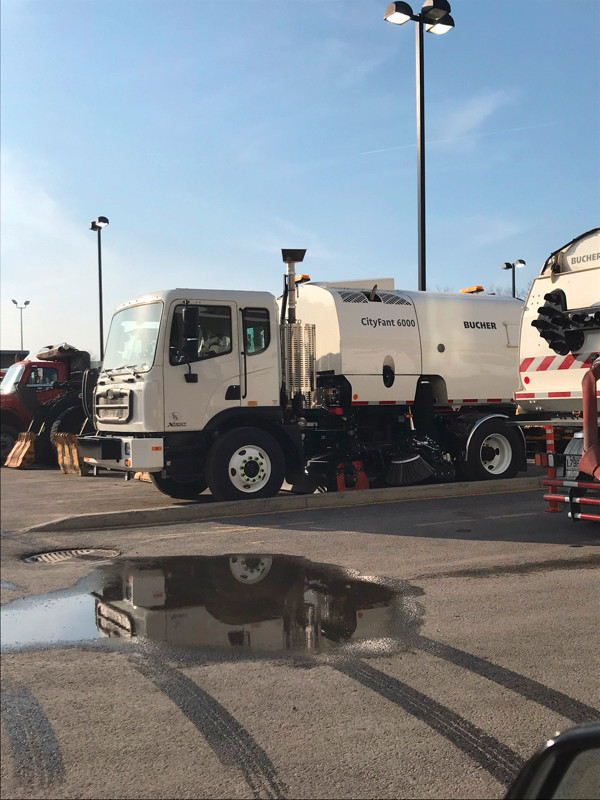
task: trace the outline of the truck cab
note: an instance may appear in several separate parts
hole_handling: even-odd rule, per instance
[[[281,426],[281,357],[279,313],[275,297],[267,292],[176,289],[149,294],[121,305],[112,319],[105,355],[94,396],[94,418],[98,435],[79,438],[80,455],[88,464],[115,469],[149,472],[158,488],[173,497],[190,498],[204,491],[210,479],[206,470],[207,455],[217,440],[229,437],[239,463],[227,471],[252,494],[263,490],[266,473],[271,486],[283,480],[284,458],[281,448],[290,452],[284,464],[301,470],[300,431],[294,427],[297,454],[289,437],[274,447],[272,457],[263,458],[265,448],[273,448],[273,438]],[[236,432],[252,428],[253,439],[237,443]]]
[[[26,391],[34,394],[35,403],[44,404],[63,394],[64,390],[55,385],[68,379],[67,365],[63,362],[24,360],[15,363],[9,367],[0,385],[1,441],[1,458],[3,463],[14,444],[19,433],[27,429],[32,420],[31,406],[27,408],[17,390],[18,385],[25,387]]]
[[[76,406],[78,412],[71,415],[71,421],[78,422],[77,431],[81,428],[84,415],[79,397],[84,373],[90,366],[90,354],[64,343],[55,347],[49,346],[37,353],[36,358],[19,361],[9,367],[0,385],[1,443],[0,457],[3,465],[20,433],[28,430],[34,419],[41,424],[48,435],[57,416]]]

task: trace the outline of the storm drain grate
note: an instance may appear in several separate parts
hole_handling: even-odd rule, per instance
[[[69,550],[59,550],[36,554],[28,556],[23,559],[26,563],[41,563],[54,564],[76,559],[87,560],[101,560],[114,558],[120,555],[120,551],[107,549],[71,549]]]

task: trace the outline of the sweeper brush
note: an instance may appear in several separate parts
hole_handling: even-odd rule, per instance
[[[417,454],[404,459],[393,459],[390,463],[386,476],[386,481],[388,485],[395,486],[400,486],[416,484],[426,480],[435,474],[435,469],[420,455]]]

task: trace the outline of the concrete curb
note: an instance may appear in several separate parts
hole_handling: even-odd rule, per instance
[[[104,512],[67,517],[29,527],[25,532],[77,531],[110,528],[153,526],[183,522],[191,522],[229,517],[249,516],[266,513],[280,513],[321,508],[333,508],[454,497],[533,491],[542,487],[543,476],[517,478],[506,480],[436,484],[305,495],[281,495],[269,498],[231,502],[207,503],[113,512]]]

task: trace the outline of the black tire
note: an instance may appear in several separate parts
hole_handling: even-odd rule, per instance
[[[285,468],[285,461],[281,448],[275,439],[268,433],[259,429],[248,427],[229,431],[216,440],[208,456],[207,483],[216,500],[231,500],[261,498],[275,496],[279,491],[283,483]]]
[[[492,419],[480,424],[473,433],[470,440],[467,461],[462,465],[461,474],[467,480],[483,480],[506,479],[514,477],[518,473],[522,460],[522,454],[523,444],[516,429],[507,424],[501,419]]]
[[[205,480],[195,475],[191,477],[181,476],[171,476],[163,477],[160,472],[149,474],[154,484],[162,493],[167,495],[174,499],[197,500],[199,496],[207,487]]]
[[[81,405],[75,405],[66,409],[59,414],[52,424],[50,430],[50,441],[54,449],[56,449],[55,439],[58,433],[70,433],[79,434],[87,420],[85,412]]]
[[[19,431],[11,425],[2,424],[0,434],[0,458],[2,466],[3,466],[19,435]]]

